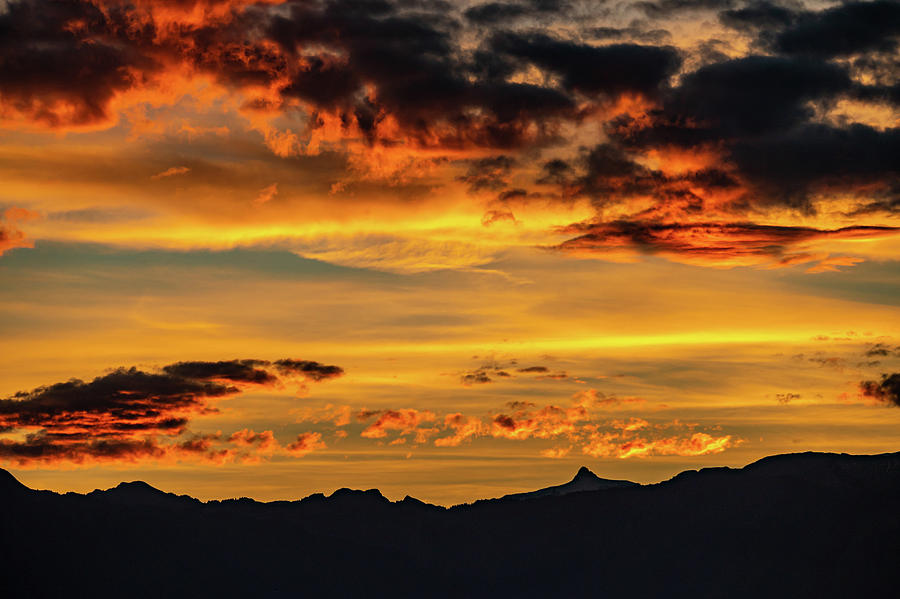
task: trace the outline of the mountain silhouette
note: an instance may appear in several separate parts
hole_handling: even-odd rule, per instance
[[[529,492],[510,494],[503,496],[501,500],[520,500],[551,496],[559,496],[578,492],[593,491],[640,486],[632,481],[602,479],[586,467],[582,466],[571,481],[561,485],[553,486]]]
[[[259,502],[246,498],[204,502],[168,493],[138,481],[83,495],[31,490],[0,469],[0,579],[7,597],[509,597],[841,597],[898,596],[900,577],[900,453],[865,456],[809,453],[771,456],[739,469],[719,468],[686,471],[664,482],[647,485],[605,480],[583,467],[569,483],[445,509],[408,497],[393,503],[376,490],[340,489],[328,496],[319,493],[296,501]]]
[[[197,500],[185,495],[180,496],[162,491],[153,487],[144,481],[134,481],[132,482],[122,482],[115,487],[104,491],[98,490],[93,491],[86,496],[96,498],[101,502],[135,506],[155,507],[164,506],[183,505],[187,503],[201,503]]]

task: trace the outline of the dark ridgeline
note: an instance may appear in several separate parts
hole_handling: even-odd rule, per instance
[[[204,502],[159,491],[143,482],[123,483],[114,488],[84,495],[31,490],[0,469],[0,597],[264,597],[377,596],[406,597],[897,597],[900,576],[900,453],[866,456],[808,453],[768,457],[741,469],[715,468],[684,472],[666,482],[644,486],[600,479],[584,468],[570,484],[446,509],[409,498],[392,503],[377,492],[342,489],[327,497],[318,493],[299,501],[261,503],[248,499]]]

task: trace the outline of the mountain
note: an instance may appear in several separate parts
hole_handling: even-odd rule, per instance
[[[27,493],[31,490],[18,480],[9,472],[0,468],[0,497],[6,497],[15,494]]]
[[[584,468],[567,484],[446,509],[408,497],[393,503],[376,490],[341,489],[328,496],[316,494],[297,501],[257,502],[247,498],[206,502],[166,493],[138,481],[84,495],[30,490],[0,469],[0,578],[5,596],[54,597],[239,597],[507,597],[842,597],[897,596],[900,580],[900,453],[866,456],[808,453],[772,456],[739,469],[715,468],[687,471],[660,483],[648,485],[603,480]]]
[[[148,507],[179,506],[190,504],[200,504],[200,501],[185,495],[180,496],[162,491],[153,487],[144,481],[134,481],[132,482],[122,482],[115,487],[104,491],[98,490],[93,491],[86,496],[93,497],[104,503],[113,503],[123,505]]]
[[[582,466],[578,471],[573,479],[567,483],[560,485],[543,488],[536,491],[504,495],[500,500],[522,500],[553,496],[560,496],[579,492],[594,491],[641,486],[631,481],[605,479],[599,477],[586,467]]]

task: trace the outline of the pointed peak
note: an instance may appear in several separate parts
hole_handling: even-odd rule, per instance
[[[589,469],[585,466],[582,466],[577,472],[572,481],[588,480],[592,480],[599,479],[599,477]]]

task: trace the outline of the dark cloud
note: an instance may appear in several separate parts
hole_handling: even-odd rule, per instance
[[[542,174],[535,182],[542,184],[552,184],[563,185],[568,182],[573,172],[572,166],[566,161],[559,159],[555,159],[545,162],[542,166]]]
[[[0,459],[15,461],[21,464],[37,461],[49,462],[66,461],[79,463],[88,458],[114,460],[132,460],[142,458],[158,458],[165,455],[165,450],[153,439],[132,440],[126,439],[103,439],[91,441],[78,441],[70,443],[60,443],[58,439],[50,438],[42,434],[35,434],[26,436],[25,441],[19,442],[0,438]]]
[[[854,86],[844,67],[807,59],[763,56],[750,56],[705,66],[685,76],[681,84],[666,100],[664,110],[669,117],[669,124],[676,124],[682,140],[675,134],[670,141],[689,144],[707,141],[713,141],[783,129],[802,123],[814,115],[807,103],[822,99],[831,99],[849,92]]]
[[[129,63],[127,57],[114,47],[91,44],[53,44],[42,48],[33,42],[19,46],[3,48],[0,58],[0,93],[6,103],[11,104],[19,111],[51,126],[82,125],[108,120],[107,105],[116,92],[131,87],[135,80],[128,69]]]
[[[165,366],[158,372],[147,372],[134,368],[120,368],[87,382],[77,379],[20,392],[0,401],[0,432],[26,432],[24,441],[0,439],[0,457],[47,460],[63,459],[81,461],[87,458],[108,459],[159,456],[172,451],[197,453],[208,450],[213,437],[194,435],[180,443],[159,442],[156,435],[175,436],[185,433],[191,414],[214,412],[208,401],[240,393],[240,384],[274,385],[280,381],[278,374],[318,381],[339,376],[343,372],[340,368],[307,361],[283,360],[272,362],[261,360],[231,360],[214,362],[179,362]]]
[[[492,2],[473,6],[467,9],[463,13],[466,19],[475,23],[482,24],[494,24],[501,23],[527,15],[531,12],[528,7],[520,4],[507,3],[503,2]]]
[[[613,142],[594,149],[582,191],[596,195],[650,193],[662,203],[685,200],[685,188],[673,191],[672,178],[663,179],[634,162],[623,149],[638,154],[658,148],[679,147],[689,151],[714,147],[722,156],[721,166],[685,175],[682,179],[717,187],[745,187],[744,205],[759,208],[779,204],[810,213],[814,211],[810,196],[819,192],[857,194],[864,190],[870,201],[859,207],[859,213],[891,210],[899,180],[896,157],[900,148],[898,129],[880,129],[857,123],[843,125],[812,123],[817,106],[823,108],[842,98],[882,99],[874,86],[862,86],[851,79],[847,67],[804,57],[752,56],[706,65],[684,76],[680,85],[666,93],[661,108],[640,119],[627,115],[611,120],[606,129]],[[692,203],[699,210],[705,209],[702,201]]]
[[[510,147],[521,144],[529,126],[572,112],[574,105],[571,99],[559,91],[539,86],[496,79],[472,81],[469,76],[473,66],[456,47],[454,35],[461,25],[445,14],[401,14],[385,3],[367,4],[330,2],[319,5],[292,4],[288,15],[277,15],[271,18],[268,33],[287,54],[298,54],[303,47],[313,46],[326,48],[311,58],[305,53],[303,61],[309,65],[297,73],[284,93],[309,100],[320,108],[344,107],[343,119],[354,122],[369,136],[379,121],[389,115],[401,124],[404,133],[420,143],[460,146],[472,145]],[[363,98],[360,92],[362,84],[372,85],[376,98]],[[342,60],[322,58],[327,51],[328,57],[341,56]]]
[[[900,154],[900,128],[880,130],[865,125],[856,124],[843,128],[824,125],[807,125],[757,138],[741,140],[732,146],[731,156],[740,174],[753,184],[763,190],[768,198],[782,200],[788,204],[797,204],[797,197],[803,198],[810,189],[828,186],[833,188],[851,190],[855,187],[867,186],[884,189],[900,182],[900,165],[897,158]]]
[[[286,375],[298,375],[312,381],[319,382],[342,376],[345,372],[341,367],[334,365],[325,365],[315,361],[298,360],[290,359],[281,359],[272,363],[281,374]]]
[[[507,415],[501,414],[497,414],[493,420],[493,424],[503,429],[509,430],[511,431],[516,429],[516,421],[511,417]]]
[[[555,38],[540,33],[524,34],[504,32],[495,34],[488,42],[493,51],[503,53],[524,63],[529,63],[560,76],[564,89],[591,95],[600,94],[615,96],[625,93],[655,94],[679,68],[682,59],[673,47],[644,46],[631,44],[619,44],[603,46],[592,46]]]
[[[800,13],[784,6],[766,1],[759,1],[740,8],[724,11],[719,14],[719,20],[724,24],[737,30],[754,32],[763,31],[770,31],[786,27],[793,24],[798,20]]]
[[[793,401],[801,398],[801,394],[791,393],[785,393],[783,394],[777,394],[776,399],[779,404],[785,405]]]
[[[493,382],[495,379],[490,377],[503,378],[512,378],[512,375],[500,365],[495,363],[489,363],[470,371],[464,372],[460,375],[460,379],[463,385],[468,386],[475,384],[484,384]],[[514,360],[511,365],[514,365]]]
[[[891,374],[884,374],[880,381],[865,381],[861,382],[859,388],[862,396],[895,406],[900,406],[900,373]]]
[[[535,403],[528,401],[515,400],[517,401],[510,401],[505,404],[509,409],[514,410],[523,410],[535,407]]]
[[[463,385],[469,386],[475,384],[484,384],[493,382],[485,369],[478,369],[474,371],[465,373],[461,375],[460,379]]]
[[[662,44],[670,40],[672,36],[668,30],[662,29],[647,29],[632,25],[632,26],[620,28],[608,27],[595,27],[588,30],[587,34],[594,39],[607,40],[630,40],[653,44]]]
[[[633,5],[639,8],[649,17],[653,18],[668,17],[676,13],[703,10],[717,10],[731,7],[736,3],[735,0],[658,0],[654,1],[645,1],[637,2]]]
[[[215,380],[225,380],[236,382],[263,384],[272,384],[278,380],[276,376],[259,367],[270,364],[265,361],[249,359],[251,360],[235,360],[211,362],[192,361],[188,362],[180,362],[163,367],[163,371],[173,376],[188,379]]]
[[[900,357],[900,347],[893,348],[886,344],[880,342],[871,345],[866,350],[863,355],[867,357],[883,357],[896,356]]]
[[[730,259],[751,259],[755,257],[781,257],[794,243],[827,238],[861,238],[881,234],[895,234],[898,229],[889,227],[849,227],[833,230],[825,230],[808,227],[773,226],[750,223],[730,223],[684,224],[664,222],[630,221],[615,221],[605,223],[572,225],[566,231],[581,234],[561,244],[558,248],[569,251],[605,251],[621,248],[631,248],[650,253],[663,252],[726,261]]]
[[[118,9],[104,10],[90,1],[26,0],[6,3],[4,11],[0,15],[0,97],[5,105],[35,121],[54,127],[73,125],[80,126],[111,120],[107,111],[110,100],[118,93],[139,85],[150,75],[160,71],[163,65],[140,46],[150,37],[136,28],[123,30],[124,23],[117,20]]]
[[[546,367],[542,366],[533,366],[529,367],[517,369],[518,372],[525,373],[546,373],[550,370]]]
[[[511,156],[502,155],[482,158],[469,160],[466,173],[456,179],[467,184],[470,192],[476,192],[484,190],[499,191],[508,185],[508,178],[516,162]]]
[[[773,39],[773,46],[776,51],[787,54],[802,54],[827,58],[851,55],[863,52],[895,53],[900,32],[900,3],[890,0],[878,0],[870,2],[849,2],[822,11],[804,13]]]
[[[220,397],[239,392],[237,388],[223,383],[188,378],[168,373],[148,373],[131,368],[117,370],[87,382],[76,379],[18,393],[7,399],[0,400],[0,422],[4,428],[40,427],[51,434],[81,433],[99,436],[116,436],[137,430],[178,432],[184,428],[187,419],[175,415],[202,409],[207,399]]]
[[[172,13],[196,11],[195,3],[135,3],[46,0],[11,1],[0,15],[0,102],[3,112],[54,127],[95,125],[115,119],[109,108],[113,98],[152,87],[169,70],[201,73],[244,93],[267,86],[271,98],[248,98],[244,108],[274,114],[305,110],[310,134],[317,127],[340,142],[453,151],[487,147],[491,155],[453,163],[467,170],[459,179],[473,191],[501,194],[485,208],[483,223],[517,222],[510,203],[590,198],[600,214],[612,203],[622,208],[617,221],[573,224],[574,238],[559,247],[598,250],[624,246],[694,255],[766,255],[791,260],[788,242],[818,238],[803,227],[769,227],[750,223],[776,206],[812,216],[821,197],[844,196],[858,202],[844,213],[850,219],[898,212],[898,129],[860,123],[828,113],[842,99],[896,106],[900,99],[896,53],[900,18],[896,1],[850,2],[820,10],[766,0],[663,0],[637,3],[637,8],[656,20],[685,11],[716,11],[722,24],[751,36],[753,55],[731,58],[720,40],[705,39],[693,48],[688,64],[679,50],[665,44],[669,34],[646,18],[618,28],[574,20],[568,3],[549,0],[513,0],[471,4],[463,10],[452,3],[409,0],[337,0],[293,1],[278,5],[237,3],[217,16],[170,21]],[[272,378],[289,373],[316,381],[340,375],[316,364],[223,363],[172,364],[173,372],[219,381],[270,383]],[[584,148],[543,163],[534,183],[560,188],[536,193],[511,180],[514,166],[530,172],[543,149],[562,142],[566,124],[599,120],[607,138],[584,142]],[[0,251],[29,244],[21,231],[10,224],[0,227]],[[567,18],[566,27],[525,30],[524,26]],[[688,164],[678,173],[667,167],[667,155]],[[861,234],[887,231],[849,227]],[[691,152],[715,154],[701,161]]]
[[[471,22],[481,25],[502,25],[517,19],[530,16],[537,17],[548,15],[558,15],[568,7],[568,2],[557,0],[528,0],[522,3],[508,2],[491,2],[475,5],[468,8],[463,12],[464,17]]]

